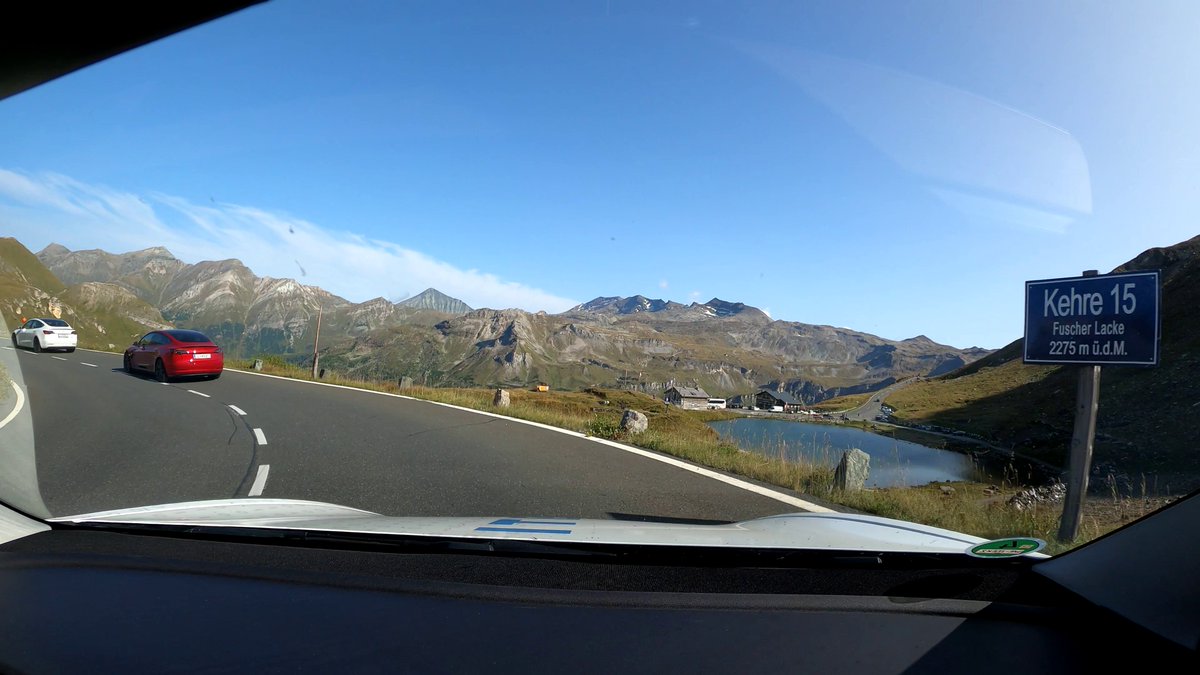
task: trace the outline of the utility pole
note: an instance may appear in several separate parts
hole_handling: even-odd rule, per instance
[[[319,360],[318,349],[323,308],[320,304],[318,307],[318,315],[315,335],[314,340],[312,364],[312,379],[318,379],[318,364]]]

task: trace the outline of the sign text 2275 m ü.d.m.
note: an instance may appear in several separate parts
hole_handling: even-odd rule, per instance
[[[1159,273],[1155,271],[1032,281],[1026,281],[1026,316],[1024,358],[1026,363],[1093,365],[1157,365],[1159,340]]]

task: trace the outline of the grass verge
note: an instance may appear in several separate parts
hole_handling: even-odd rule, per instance
[[[860,407],[870,399],[873,393],[864,393],[835,397],[806,407],[819,412],[823,412],[827,413],[848,411]]]
[[[785,488],[868,513],[963,532],[982,537],[1035,536],[1049,541],[1049,552],[1062,551],[1092,539],[1160,507],[1153,499],[1125,500],[1115,497],[1105,508],[1093,508],[1085,515],[1078,539],[1071,545],[1054,542],[1061,505],[1036,505],[1021,510],[1007,501],[1021,489],[1019,485],[958,482],[952,484],[842,492],[833,488],[833,470],[830,466],[745,451],[717,434],[706,422],[740,417],[735,411],[687,411],[672,407],[648,395],[624,390],[588,389],[581,392],[541,392],[510,390],[510,407],[500,408],[492,406],[493,389],[411,387],[402,389],[398,384],[328,373],[320,381],[436,401],[532,421],[658,451],[716,469]],[[264,364],[261,372],[311,381],[310,373],[275,357],[263,357]],[[648,431],[635,436],[621,432],[619,421],[625,409],[636,409],[648,415]],[[250,370],[253,360],[229,364]]]

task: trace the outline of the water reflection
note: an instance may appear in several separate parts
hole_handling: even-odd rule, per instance
[[[978,480],[979,475],[969,456],[960,453],[932,448],[914,443],[885,437],[855,428],[781,420],[742,418],[710,423],[712,428],[744,449],[774,457],[782,457],[794,461],[798,459],[835,466],[846,449],[857,448],[871,456],[870,473],[867,483],[869,487],[915,486],[937,481]]]

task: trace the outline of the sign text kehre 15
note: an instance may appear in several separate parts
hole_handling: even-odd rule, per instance
[[[1024,361],[1028,363],[1095,365],[1157,365],[1159,337],[1159,272],[1139,272],[1026,282],[1026,313]]]

